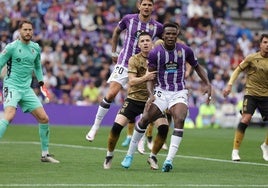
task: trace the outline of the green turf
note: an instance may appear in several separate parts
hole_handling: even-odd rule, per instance
[[[174,169],[168,173],[163,173],[161,170],[151,171],[146,161],[148,154],[144,155],[136,154],[132,165],[129,169],[125,169],[120,166],[121,161],[126,153],[127,148],[120,146],[126,134],[124,129],[118,143],[113,162],[112,170],[104,170],[102,166],[106,152],[107,138],[110,128],[104,127],[101,128],[94,142],[90,143],[85,141],[85,135],[88,131],[88,127],[73,127],[51,126],[51,139],[50,152],[55,154],[57,159],[62,162],[58,164],[40,163],[40,149],[38,133],[38,127],[34,126],[10,126],[0,142],[0,187],[115,187],[119,188],[122,187],[268,187],[268,162],[263,161],[261,151],[259,146],[263,141],[265,134],[265,128],[248,128],[240,153],[242,161],[238,163],[230,162],[230,156],[234,131],[233,129],[185,129],[184,138],[177,156],[174,161]],[[161,151],[158,157],[160,168],[165,158],[166,151]]]

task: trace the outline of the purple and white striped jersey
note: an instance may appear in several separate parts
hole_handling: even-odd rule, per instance
[[[176,43],[176,47],[172,50],[166,50],[162,44],[157,46],[151,50],[149,54],[148,61],[149,62],[148,66],[157,70],[158,71],[157,76],[157,85],[164,90],[171,91],[179,91],[185,89],[185,78],[184,80],[186,69],[186,64],[187,62],[193,67],[197,66],[198,63],[193,51],[191,48],[185,45],[180,43]]]
[[[156,37],[160,38],[162,34],[163,30],[163,25],[155,20],[153,19],[149,19],[151,20],[147,22],[143,22],[139,20],[139,18],[138,14],[128,14],[121,19],[118,25],[121,31],[126,30],[123,47],[121,51],[120,52],[118,59],[117,64],[121,65],[125,67],[128,67],[128,61],[131,56],[140,52],[140,50],[138,46],[138,37],[139,33],[145,31],[149,33],[153,39]]]

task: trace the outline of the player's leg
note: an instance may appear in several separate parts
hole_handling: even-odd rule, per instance
[[[253,98],[249,96],[244,96],[242,115],[242,117],[239,123],[235,132],[233,144],[233,148],[231,157],[233,161],[240,161],[241,159],[239,155],[239,151],[240,147],[245,135],[245,132],[249,124],[253,114],[257,106],[255,105],[257,104],[254,98]]]
[[[145,149],[144,145],[145,147],[146,138],[146,134],[144,134],[140,140],[138,144],[137,149],[140,154],[145,154]]]
[[[147,160],[148,163],[153,170],[159,169],[157,162],[157,158],[156,157],[166,140],[169,128],[168,122],[166,118],[164,117],[162,117],[155,121],[155,124],[158,130],[155,141],[154,142],[153,147],[150,154],[149,158]]]
[[[121,163],[121,165],[125,168],[129,168],[131,164],[133,159],[133,155],[135,152],[137,148],[137,146],[140,140],[145,133],[147,127],[149,123],[155,121],[162,113],[157,106],[153,103],[152,103],[149,110],[148,111],[144,111],[142,119],[141,119],[135,127],[133,135],[128,149],[127,154]]]
[[[141,154],[145,154],[145,146],[147,140],[147,146],[150,151],[151,151],[153,143],[152,140],[152,136],[154,123],[149,123],[149,125],[148,125],[145,133],[141,139],[140,140],[137,147],[139,153]]]
[[[39,133],[41,145],[41,162],[59,163],[60,162],[52,157],[54,156],[49,153],[49,138],[50,134],[49,129],[49,120],[48,116],[43,107],[43,106],[37,96],[32,89],[29,89],[25,91],[23,98],[19,103],[21,108],[23,112],[31,112],[31,114],[35,117],[39,124]]]
[[[39,107],[37,108],[31,112],[34,117],[36,118],[39,123],[39,134],[41,145],[41,152],[42,150],[41,157],[41,162],[48,162],[55,163],[59,163],[59,161],[52,157],[55,157],[49,153],[49,140],[50,136],[49,123],[48,124],[49,119],[43,107]]]
[[[171,126],[172,122],[172,118],[170,112],[169,114],[169,110],[166,110],[166,116],[168,121],[168,125]],[[162,147],[163,150],[168,150],[168,146],[167,142],[165,142]]]
[[[266,161],[268,161],[268,133],[267,131],[266,136],[264,143],[260,146],[263,153],[263,159]],[[266,121],[268,121],[267,119]]]
[[[266,126],[268,125],[268,97],[267,97],[260,102],[262,103],[259,103],[259,108],[258,108],[262,116],[263,120],[264,121]],[[268,132],[267,130],[266,135],[264,142],[261,146],[261,149],[263,153],[263,159],[266,161],[268,161]]]
[[[178,150],[183,136],[184,128],[184,121],[187,115],[188,109],[187,105],[183,103],[177,103],[170,108],[170,111],[174,120],[174,129],[172,135],[171,134],[170,144],[167,156],[162,168],[162,171],[165,172],[169,172],[173,167],[172,163],[175,156]]]
[[[9,89],[8,87],[4,87],[3,90],[3,95],[4,103],[3,101],[4,112],[4,116],[0,121],[0,139],[2,138],[9,124],[13,119],[15,117],[17,104],[21,97],[20,93],[16,90]]]
[[[112,128],[111,129],[108,138],[107,147],[107,151],[104,163],[103,164],[103,168],[105,169],[109,169],[111,168],[112,160],[114,155],[114,151],[119,138],[122,130],[124,126],[128,123],[128,119],[124,116],[120,114],[117,114],[115,121]]]
[[[153,146],[153,131],[154,123],[150,123],[147,128],[146,132],[147,144],[148,149],[151,151]]]
[[[235,161],[239,161],[241,160],[239,154],[239,152],[240,146],[244,138],[245,132],[248,126],[248,124],[246,124],[240,121],[235,132],[233,144],[232,156],[232,160]]]
[[[127,128],[127,135],[124,141],[123,141],[121,145],[124,147],[127,147],[129,145],[131,138],[132,137],[135,125],[135,120],[132,120],[128,123]]]
[[[11,122],[14,117],[16,112],[16,108],[11,106],[9,106],[5,108],[4,112],[4,116],[0,121],[0,139],[2,138],[10,122]]]
[[[136,101],[131,99],[127,98],[119,111],[117,115],[113,126],[110,132],[108,140],[108,145],[107,154],[103,165],[104,169],[110,169],[113,156],[114,156],[114,150],[118,140],[123,127],[127,125],[132,118],[132,120],[134,119],[140,114],[141,114],[144,108],[145,102]]]
[[[168,152],[166,159],[163,164],[162,169],[163,172],[168,172],[173,168],[173,164],[172,163],[175,156],[180,146],[181,141],[183,137],[184,127],[184,123],[187,116],[188,110],[188,90],[180,90],[182,91],[171,93],[172,94],[165,96],[169,99],[168,103],[169,111],[173,119],[174,123],[174,128],[173,132],[171,136],[169,149]]]
[[[90,130],[87,134],[86,136],[86,140],[91,141],[93,141],[98,130],[103,119],[107,113],[109,109],[111,104],[120,90],[121,90],[122,86],[126,86],[128,81],[128,77],[127,68],[117,65],[116,65],[113,72],[109,78],[107,82],[109,83],[109,88],[108,92],[100,104],[97,111],[95,118],[94,123]]]
[[[121,89],[121,85],[119,83],[115,82],[111,82],[109,86],[109,88],[108,92],[104,98],[103,99],[98,108],[95,118],[94,123],[89,132],[87,133],[86,138],[89,141],[93,141],[98,130],[103,119],[109,110],[111,104],[114,99],[118,93]]]

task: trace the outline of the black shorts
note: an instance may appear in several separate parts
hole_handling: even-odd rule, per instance
[[[124,115],[126,117],[131,121],[135,122],[135,118],[141,114],[142,114],[145,106],[145,102],[137,101],[127,98],[126,98],[124,102],[124,103],[119,111],[119,114]]]
[[[261,114],[264,121],[267,121],[268,119],[268,97],[261,97],[245,95],[244,97],[243,104],[242,113],[247,113],[253,115],[256,109],[258,109],[260,113]]]

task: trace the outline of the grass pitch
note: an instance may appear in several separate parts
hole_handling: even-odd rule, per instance
[[[120,146],[126,134],[126,128],[122,131],[121,136],[117,145],[113,161],[112,168],[108,170],[104,170],[102,166],[106,153],[107,137],[111,127],[101,127],[95,140],[91,143],[85,141],[85,135],[89,129],[88,127],[51,126],[50,153],[53,153],[61,163],[57,164],[43,163],[40,162],[40,146],[37,126],[14,126],[10,125],[4,137],[0,141],[0,187],[53,187],[57,188],[62,187],[114,187],[118,188],[123,187],[268,187],[268,162],[263,161],[260,146],[264,139],[266,132],[266,128],[248,128],[240,152],[242,162],[232,162],[230,158],[234,133],[234,129],[185,129],[184,137],[181,146],[173,163],[174,169],[168,173],[164,173],[160,170],[152,171],[146,161],[149,154],[148,148],[145,155],[136,153],[131,167],[127,169],[122,168],[120,164],[126,153],[127,148]],[[159,167],[162,167],[167,151],[161,150],[158,156]]]

